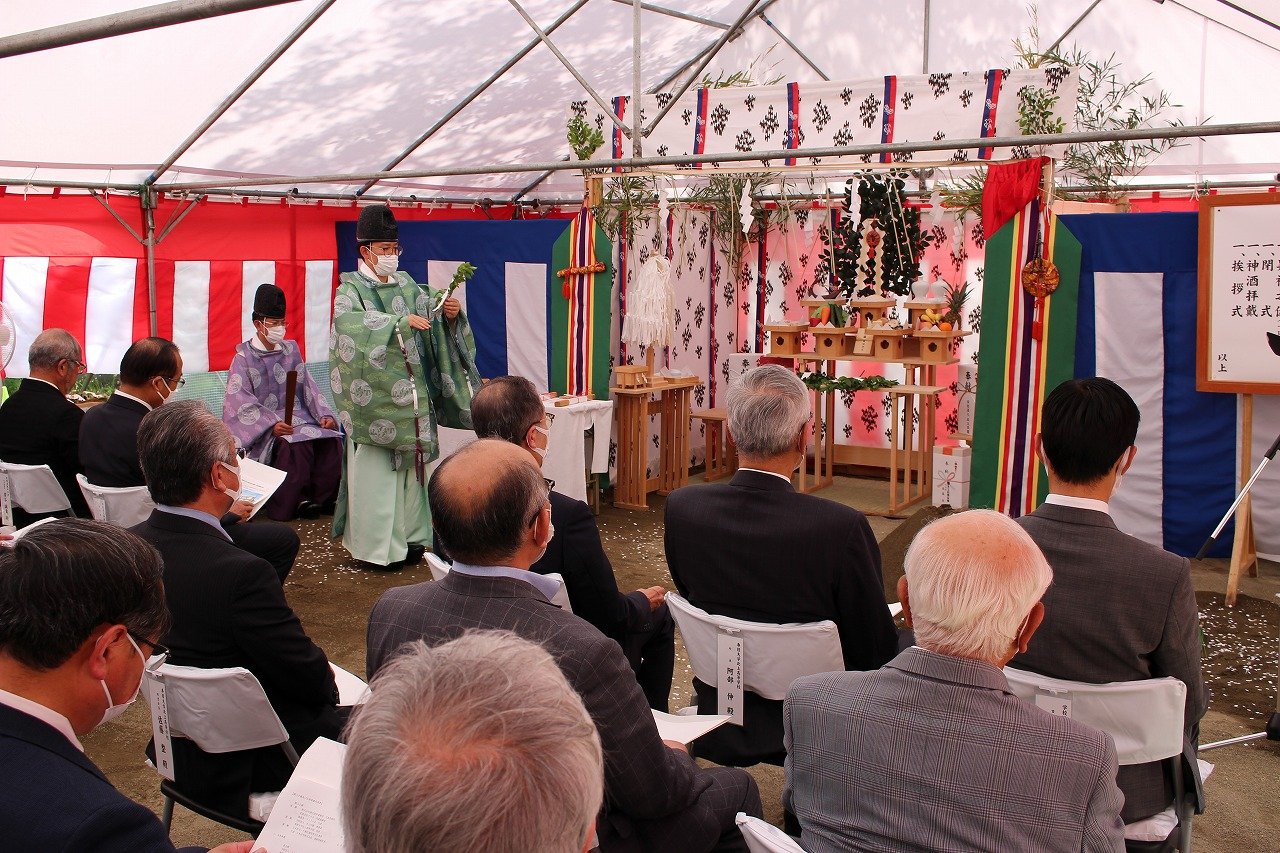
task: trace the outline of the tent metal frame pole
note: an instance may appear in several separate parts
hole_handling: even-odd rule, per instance
[[[923,0],[923,20],[922,43],[922,74],[929,74],[930,45],[931,17],[931,0]]]
[[[323,0],[320,4],[282,41],[271,54],[260,63],[222,102],[148,177],[144,183],[153,184],[174,165],[178,158],[188,151],[212,125],[222,117],[275,63],[337,0]]]
[[[720,163],[753,163],[797,157],[841,159],[866,154],[890,154],[989,147],[1006,148],[1018,146],[1069,145],[1076,143],[1280,133],[1280,121],[1127,129],[964,139],[925,140],[917,142],[882,143],[803,149],[782,149],[762,151],[613,159],[588,162],[588,168],[616,168],[626,171],[657,166],[681,166],[714,161]],[[365,174],[340,174],[242,179],[221,182],[207,181],[167,184],[163,190],[173,192],[289,184],[344,183],[365,180],[390,180],[431,177],[570,171],[583,169],[583,161],[558,161],[549,163],[507,163],[482,166],[448,167]],[[73,186],[66,182],[49,182],[59,186]],[[902,169],[910,169],[910,164],[898,163]],[[742,169],[759,172],[759,166]],[[18,185],[30,182],[13,180]]]
[[[90,195],[101,204],[114,219],[136,240],[140,243],[144,243],[144,238],[127,222],[122,217],[97,190],[90,190]]]
[[[591,97],[622,131],[626,136],[631,137],[631,131],[622,120],[618,118],[613,109],[603,97],[587,82],[585,78],[551,40],[549,36],[537,23],[520,4],[519,0],[508,0],[511,4],[540,39]]]
[[[637,157],[643,156],[642,141],[644,135],[641,117],[642,76],[641,55],[641,21],[642,7],[641,0],[633,0],[632,10],[633,44],[632,70],[633,74],[632,84],[632,156]]]
[[[1101,0],[1093,0],[1089,7],[1082,13],[1077,18],[1043,53],[1047,54],[1054,53],[1061,44],[1093,11],[1100,4]]]
[[[644,10],[667,16],[700,24],[709,27],[723,30],[728,29],[730,25],[719,21],[668,8],[654,4],[642,2],[640,7]],[[614,2],[630,6],[631,0],[612,0]]]
[[[684,81],[667,104],[660,110],[653,120],[644,130],[644,135],[648,136],[661,121],[673,108],[723,46],[735,36],[748,20],[755,15],[763,13],[774,0],[747,0],[747,6],[734,22],[729,29],[724,32],[704,55],[688,78]]]
[[[648,90],[649,95],[663,90],[688,70],[716,47],[716,42],[711,42],[699,51],[690,59],[676,69],[659,83]],[[771,7],[778,0],[768,0],[759,9],[757,13],[761,15]],[[725,25],[724,29],[730,29],[729,25]]]
[[[535,37],[513,55],[496,71],[452,107],[427,130],[384,166],[383,171],[392,170],[410,156],[437,132],[488,89],[492,85],[542,42]],[[546,30],[547,34],[552,33],[568,20],[588,2],[588,0],[576,0],[572,6],[558,17]],[[378,181],[370,181],[356,191],[357,196],[363,196]]]
[[[171,2],[55,26],[0,38],[0,58],[25,54],[193,21],[290,3],[298,0],[177,0]]]
[[[758,16],[762,22],[775,32],[785,43],[796,54],[815,72],[825,81],[830,81],[830,77],[781,29],[767,16],[762,11]]]
[[[155,266],[155,221],[154,212],[157,201],[156,193],[148,186],[142,186],[139,200],[143,211],[146,234],[146,238],[143,242],[146,256],[150,336],[156,336],[158,332],[157,300]]]
[[[154,240],[156,244],[163,241],[189,213],[193,211],[202,200],[206,197],[202,194],[199,198],[184,198],[185,206],[180,206],[171,216]]]

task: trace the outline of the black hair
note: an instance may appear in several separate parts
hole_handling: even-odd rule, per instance
[[[1124,389],[1109,379],[1093,377],[1069,380],[1057,386],[1046,398],[1042,407],[1041,430],[1044,454],[1057,477],[1066,483],[1086,485],[1096,482],[1108,473],[1127,449],[1135,444],[1140,417],[1136,404]]]
[[[437,467],[427,489],[433,525],[442,543],[455,560],[474,565],[502,565],[520,549],[527,529],[547,499],[546,484],[535,464],[503,459],[483,495],[476,492],[476,479],[468,474],[469,456],[483,445],[497,439],[481,439],[452,454]]]
[[[541,422],[546,414],[535,386],[527,378],[516,376],[500,376],[486,383],[472,398],[471,413],[473,428],[479,437],[497,438],[522,446],[530,426]]]
[[[120,365],[120,381],[125,385],[138,386],[145,384],[152,378],[158,376],[173,380],[178,368],[179,349],[176,344],[166,339],[158,337],[147,337],[134,342],[128,349],[122,358]]]
[[[150,640],[168,631],[169,620],[162,584],[163,562],[158,552],[147,542],[121,527],[85,519],[62,519],[40,526],[7,547],[0,547],[0,650],[27,668],[42,671],[53,670],[67,662],[101,625],[123,624],[134,637]]]

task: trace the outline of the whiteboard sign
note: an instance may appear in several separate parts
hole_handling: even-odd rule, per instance
[[[1197,390],[1233,393],[1280,393],[1280,198],[1275,193],[1202,197],[1200,213],[1200,232]]]

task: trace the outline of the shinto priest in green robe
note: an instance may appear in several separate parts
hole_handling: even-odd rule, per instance
[[[448,321],[442,311],[433,317],[429,328],[421,331],[410,326],[409,315],[428,318],[441,307],[447,292],[415,283],[405,271],[391,271],[385,283],[362,258],[357,272],[341,273],[335,298],[329,358],[330,378],[338,418],[347,434],[342,488],[338,497],[332,532],[356,559],[384,567],[404,560],[410,545],[429,546],[432,537],[426,493],[426,465],[438,457],[437,425],[471,429],[470,399],[481,383],[475,367],[476,346],[465,312]],[[375,233],[375,239],[390,234],[389,243],[395,243],[394,219],[385,227],[391,211],[382,205],[365,208],[359,224],[364,225],[369,211],[384,211],[384,231]]]

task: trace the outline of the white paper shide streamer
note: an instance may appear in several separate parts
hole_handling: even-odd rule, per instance
[[[622,340],[626,343],[648,347],[670,346],[674,321],[674,291],[671,282],[672,263],[663,255],[655,255],[642,265],[636,286],[627,293],[627,312],[623,323]]]

